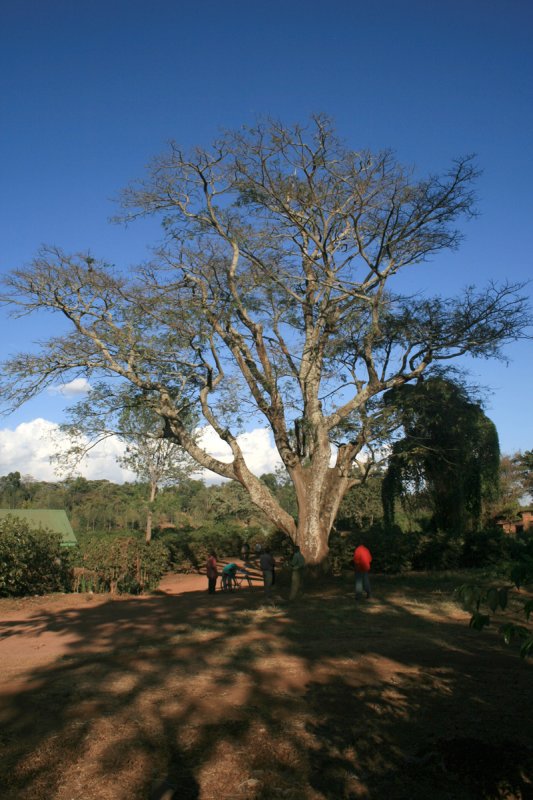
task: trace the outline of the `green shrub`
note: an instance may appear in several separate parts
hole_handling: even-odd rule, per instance
[[[164,543],[170,553],[170,564],[173,569],[180,572],[195,572],[204,567],[210,551],[214,550],[219,558],[238,557],[243,542],[249,539],[250,533],[243,529],[222,523],[210,525],[206,525],[195,529],[184,529],[177,531],[166,531],[157,534],[156,541]],[[253,550],[253,543],[250,539],[250,543]]]
[[[395,574],[413,570],[447,570],[460,568],[485,567],[505,563],[509,557],[516,559],[519,553],[533,552],[533,536],[523,535],[522,539],[507,536],[498,529],[493,529],[463,536],[453,532],[435,531],[403,531],[398,525],[388,529],[379,524],[365,531],[353,530],[345,534],[332,533],[330,540],[330,558],[334,572],[351,567],[354,548],[361,543],[365,543],[373,554],[372,571]]]
[[[69,583],[69,552],[61,546],[61,536],[46,530],[33,530],[26,521],[12,516],[8,516],[0,521],[0,596],[26,596],[67,590]]]
[[[386,531],[381,524],[377,524],[366,530],[354,530],[342,533],[333,532],[329,540],[330,552],[330,562],[333,573],[338,573],[345,569],[353,569],[353,554],[356,547],[363,542],[373,554],[372,571],[394,574],[412,569],[413,556],[416,550],[416,536],[409,533],[404,533],[398,526]]]
[[[446,531],[439,530],[419,535],[415,552],[413,558],[413,570],[446,570],[458,568],[462,563],[464,540],[460,535]]]
[[[515,535],[504,535],[507,548],[509,552],[509,556],[512,560],[533,559],[533,528],[528,529],[530,530],[520,532]]]
[[[503,532],[502,528],[498,526],[499,527],[491,528],[482,531],[469,533],[465,535],[462,564],[465,568],[482,567],[500,564],[507,560],[510,556],[511,544],[511,537]]]
[[[412,570],[418,541],[420,533],[405,532],[398,526],[394,526],[389,530],[380,525],[376,525],[363,537],[373,555],[372,571],[393,574],[397,574]]]
[[[91,538],[87,536],[83,540],[76,554],[72,572],[73,591],[113,592],[139,594],[156,588],[169,563],[169,551],[162,541],[152,541],[149,545],[137,537],[124,536]]]

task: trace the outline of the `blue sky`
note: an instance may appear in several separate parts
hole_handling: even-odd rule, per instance
[[[466,284],[508,279],[518,281],[533,277],[530,237],[533,206],[533,7],[529,0],[385,0],[377,4],[353,0],[261,2],[98,0],[18,0],[0,5],[0,271],[27,263],[42,243],[57,244],[68,251],[87,249],[124,267],[144,260],[159,231],[148,221],[125,229],[107,222],[116,209],[113,199],[172,138],[185,145],[208,144],[221,129],[251,123],[259,116],[273,115],[289,123],[305,121],[312,112],[327,112],[352,148],[393,149],[402,163],[413,164],[420,173],[444,171],[454,157],[473,152],[483,173],[477,184],[479,217],[464,225],[465,241],[458,252],[441,254],[428,269],[413,269],[409,277],[413,287],[455,295]],[[474,379],[491,388],[486,410],[498,427],[503,452],[533,448],[531,342],[521,342],[509,348],[510,365],[476,361],[471,365]],[[49,319],[13,321],[0,309],[0,359],[51,333]],[[57,394],[40,397],[0,422],[2,432],[39,418],[59,422],[66,398]],[[15,463],[3,457],[0,431],[0,475]]]

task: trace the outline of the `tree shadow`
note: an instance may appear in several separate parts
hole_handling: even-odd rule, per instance
[[[66,800],[83,795],[95,800],[160,800],[204,798],[375,798],[419,798],[527,797],[532,785],[527,734],[516,730],[516,720],[532,700],[530,668],[491,637],[480,639],[461,622],[450,620],[437,623],[424,605],[399,604],[395,593],[383,591],[377,603],[356,606],[344,586],[315,592],[295,605],[265,604],[259,591],[210,596],[205,593],[127,599],[31,615],[26,628],[10,625],[12,637],[54,633],[68,642],[64,656],[47,666],[34,669],[23,690],[4,694],[0,719],[2,800]],[[478,753],[461,762],[461,744],[468,740]],[[503,794],[506,785],[515,795]]]

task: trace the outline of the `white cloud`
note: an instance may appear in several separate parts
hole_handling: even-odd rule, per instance
[[[50,389],[50,393],[57,393],[67,397],[72,397],[86,394],[91,391],[91,386],[88,380],[84,378],[77,378],[67,383]]]
[[[0,429],[0,476],[17,470],[22,475],[30,475],[37,480],[56,481],[64,477],[55,463],[51,462],[51,458],[60,450],[69,446],[69,441],[61,432],[57,424],[39,417],[29,422],[19,424],[15,429]],[[123,453],[124,445],[116,439],[110,439],[93,449],[76,472],[89,479],[105,479],[119,483],[134,480],[134,475],[128,470],[121,468],[116,458]]]
[[[30,475],[38,480],[49,481],[60,480],[63,476],[55,463],[51,462],[52,455],[69,446],[68,440],[60,430],[58,424],[38,417],[30,422],[21,423],[14,429],[6,428],[0,429],[0,476],[17,470],[23,475]],[[123,454],[124,446],[116,437],[111,437],[93,449],[76,471],[88,479],[105,479],[118,483],[135,480],[134,473],[118,465],[117,458]],[[281,461],[267,429],[258,428],[239,436],[238,440],[250,469],[257,475],[273,471]],[[231,461],[231,453],[227,444],[221,440],[211,427],[202,429],[200,440],[203,447],[213,456],[227,462]],[[197,474],[209,483],[220,482],[221,478],[205,470]]]
[[[256,428],[237,437],[240,446],[249,469],[258,476],[267,473],[274,472],[276,468],[281,462],[278,452],[273,443],[271,435],[267,428]],[[229,447],[209,425],[201,431],[199,443],[209,454],[220,460],[229,463],[232,459],[231,451]],[[214,473],[204,471],[198,474],[209,483],[220,480]]]

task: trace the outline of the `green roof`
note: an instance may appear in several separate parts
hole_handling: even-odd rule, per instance
[[[25,520],[33,529],[46,529],[62,535],[62,545],[67,546],[73,546],[77,545],[77,540],[69,521],[66,512],[62,510],[38,509],[0,509],[0,518],[4,518],[10,515]]]

